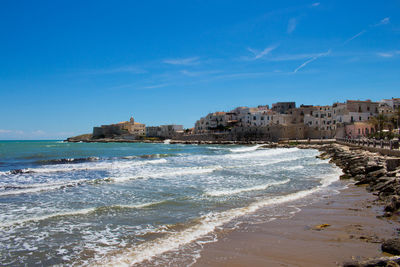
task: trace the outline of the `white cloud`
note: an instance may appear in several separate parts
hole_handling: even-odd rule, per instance
[[[297,19],[295,18],[291,18],[288,23],[287,32],[289,34],[290,34],[296,29],[297,23]]]
[[[318,2],[316,2],[311,5],[312,7],[316,7],[320,5],[320,3]]]
[[[322,53],[321,53],[317,55],[306,61],[296,68],[293,72],[295,73],[299,71],[299,70],[303,68],[310,63],[321,57],[329,55],[331,52],[331,50],[326,51],[328,52]]]
[[[314,57],[319,55],[321,53],[315,53],[311,54],[289,54],[277,56],[268,59],[271,61],[293,61],[305,59]]]
[[[344,44],[346,44],[353,40],[357,38],[366,32],[366,30],[364,30],[356,34],[344,42]]]
[[[165,83],[164,84],[160,84],[145,86],[142,88],[147,89],[152,89],[165,87],[170,85]]]
[[[10,130],[0,129],[0,133],[11,133],[14,132]]]
[[[217,70],[205,71],[193,71],[183,70],[181,71],[180,72],[180,73],[186,76],[193,77],[207,75],[214,74],[222,72]]]
[[[377,53],[378,56],[386,58],[390,58],[396,56],[396,55],[400,55],[400,50],[395,50],[397,51],[385,52],[381,52]]]
[[[42,130],[35,130],[37,131],[33,131],[32,134],[41,136],[47,134]]]
[[[394,56],[394,54],[392,53],[381,52],[376,54],[382,57],[389,58]]]
[[[107,74],[122,73],[126,73],[139,74],[146,73],[147,71],[139,67],[135,66],[131,66],[127,65],[128,66],[123,66],[112,68],[106,69],[102,69],[94,70],[87,72],[90,74]]]
[[[376,26],[385,25],[390,23],[390,18],[388,17],[385,18],[380,21],[380,22],[375,25]]]
[[[263,51],[259,51],[251,48],[248,48],[249,51],[254,54],[254,58],[251,58],[254,60],[259,59],[265,56],[266,55],[267,55],[272,51],[278,47],[275,45],[272,46],[266,47]]]
[[[191,57],[189,58],[171,59],[167,59],[163,61],[164,63],[174,65],[195,65],[199,64],[199,57]]]

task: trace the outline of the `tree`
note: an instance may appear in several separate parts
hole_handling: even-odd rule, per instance
[[[393,125],[395,125],[398,130],[398,134],[400,134],[400,107],[398,107],[398,108],[395,112],[393,117],[392,118]]]
[[[371,117],[369,121],[374,127],[375,131],[379,133],[379,139],[382,139],[383,137],[383,131],[385,128],[386,127],[390,128],[390,124],[389,119],[388,117],[382,114],[379,114],[379,115],[375,117]]]

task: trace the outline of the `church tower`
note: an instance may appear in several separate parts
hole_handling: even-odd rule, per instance
[[[134,118],[132,116],[130,119],[130,123],[133,124],[134,124]]]

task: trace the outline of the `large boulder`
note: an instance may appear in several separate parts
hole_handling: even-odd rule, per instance
[[[395,255],[400,255],[400,239],[398,238],[391,238],[393,239],[389,239],[383,242],[381,248],[383,252],[386,252]]]

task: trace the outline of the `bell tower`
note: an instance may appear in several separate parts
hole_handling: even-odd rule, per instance
[[[132,116],[130,119],[130,123],[133,124],[134,124],[134,118]]]

